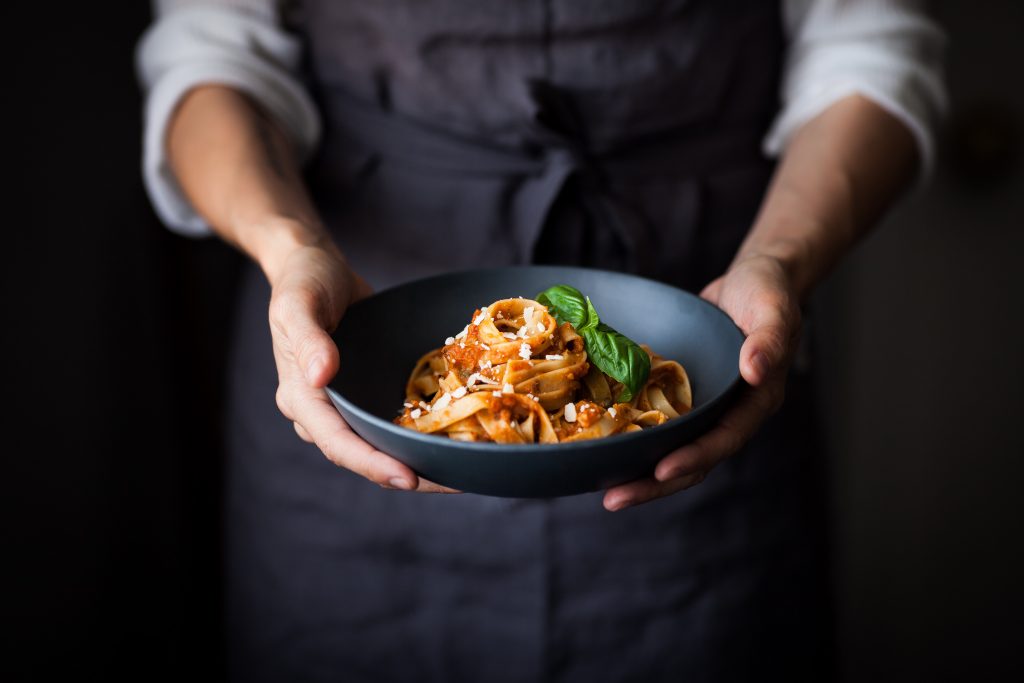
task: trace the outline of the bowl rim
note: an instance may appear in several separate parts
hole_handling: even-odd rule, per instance
[[[331,399],[362,420],[394,435],[427,445],[447,447],[474,452],[488,452],[509,453],[518,451],[531,453],[538,452],[546,453],[599,447],[610,443],[626,445],[632,441],[649,438],[651,433],[658,429],[662,434],[670,429],[677,429],[697,419],[703,414],[714,409],[722,401],[733,395],[744,382],[737,363],[727,387],[711,399],[676,419],[669,420],[662,424],[637,432],[613,434],[604,438],[554,443],[508,444],[454,440],[406,428],[384,419],[358,406],[332,387],[333,377],[324,388]],[[628,273],[581,267],[538,264],[487,268],[458,269],[389,286],[354,304],[356,306],[376,296],[407,286],[420,286],[433,280],[478,273],[493,273],[497,271],[525,271],[538,268],[552,268],[602,274],[609,274],[659,285],[677,290],[725,319],[745,339],[745,335],[728,314],[712,303],[692,293],[670,284]]]

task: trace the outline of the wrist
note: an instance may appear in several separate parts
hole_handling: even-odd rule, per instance
[[[778,266],[784,277],[789,290],[801,301],[807,296],[817,279],[815,272],[815,256],[813,248],[809,241],[799,238],[788,237],[744,244],[733,261],[733,266],[754,259],[769,259]]]
[[[317,247],[337,250],[326,230],[318,223],[312,223],[282,216],[269,216],[248,223],[244,231],[246,235],[243,248],[258,264],[273,287],[278,281],[284,264],[292,253],[302,248]]]

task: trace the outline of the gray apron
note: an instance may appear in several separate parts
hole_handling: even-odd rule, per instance
[[[269,289],[253,267],[242,288],[231,374],[226,515],[229,666],[236,681],[621,681],[822,680],[828,644],[819,524],[811,474],[812,433],[801,381],[790,388],[788,404],[749,445],[693,490],[616,514],[603,511],[600,493],[545,501],[421,495],[386,491],[330,464],[315,448],[300,441],[275,406],[276,377],[266,316]],[[302,25],[308,44],[310,77],[325,119],[325,140],[308,177],[319,207],[355,269],[379,287],[451,269],[533,262],[568,263],[636,272],[695,291],[724,271],[754,217],[773,166],[760,153],[760,139],[775,112],[783,42],[777,3],[758,1],[655,1],[306,0]]]

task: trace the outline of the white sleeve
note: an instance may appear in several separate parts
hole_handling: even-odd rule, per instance
[[[136,54],[138,76],[146,92],[143,149],[143,173],[145,186],[158,215],[169,228],[183,234],[198,236],[209,234],[209,228],[184,195],[167,161],[165,145],[166,129],[177,106],[188,91],[201,84],[219,84],[232,86],[246,93],[280,123],[294,144],[301,159],[306,160],[319,141],[321,125],[314,103],[296,75],[302,51],[299,42],[278,25],[274,0],[158,0],[155,4],[156,19],[140,40]]]
[[[944,32],[927,16],[924,0],[785,0],[784,17],[790,39],[782,85],[782,108],[764,141],[765,152],[773,157],[781,154],[795,131],[838,100],[855,93],[865,96],[885,109],[907,126],[916,141],[921,159],[919,180],[927,178],[934,165],[934,131],[947,105],[942,75],[942,55],[945,43]]]

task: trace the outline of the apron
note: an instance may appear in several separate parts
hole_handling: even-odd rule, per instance
[[[803,378],[793,379],[786,405],[748,446],[692,490],[615,514],[602,510],[600,493],[549,500],[509,500],[470,495],[434,496],[386,491],[329,463],[316,448],[300,441],[275,404],[276,376],[266,315],[269,291],[257,268],[250,268],[241,289],[229,385],[225,557],[229,673],[240,681],[621,681],[823,680],[829,649],[820,505],[815,496],[813,428]],[[773,167],[760,153],[760,140],[776,111],[783,40],[778,4],[763,1],[383,0],[364,2],[305,0],[301,24],[309,50],[309,78],[325,119],[325,140],[308,176],[318,207],[354,268],[377,288],[451,269],[542,262],[627,270],[696,291],[724,271],[753,220]]]

